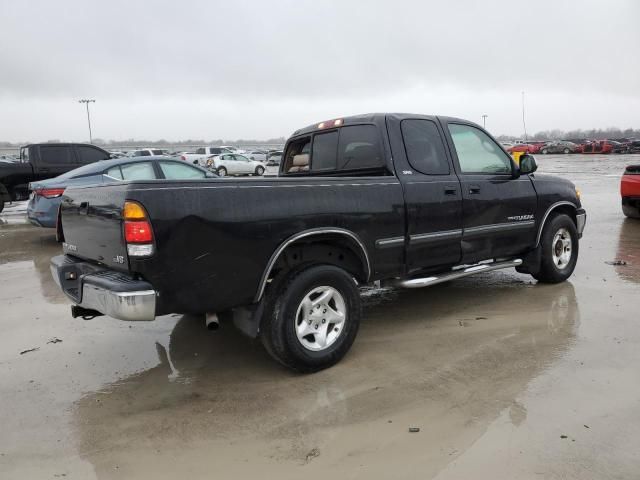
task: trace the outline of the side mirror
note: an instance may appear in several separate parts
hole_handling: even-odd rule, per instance
[[[537,164],[534,157],[529,154],[525,154],[520,157],[520,174],[529,174],[533,173],[538,169]]]

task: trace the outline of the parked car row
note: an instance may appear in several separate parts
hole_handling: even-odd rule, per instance
[[[161,156],[144,156],[140,157],[126,157],[96,162],[80,167],[53,178],[44,180],[34,181],[29,184],[30,198],[27,208],[27,217],[32,224],[43,227],[54,228],[56,224],[58,209],[66,188],[74,186],[83,186],[99,184],[112,184],[132,180],[174,179],[185,180],[209,178],[216,175],[200,167],[186,164],[182,161]]]
[[[601,154],[618,153],[640,153],[640,140],[635,140],[624,142],[613,140],[583,140],[578,143],[567,140],[561,140],[559,141],[539,141],[514,144],[510,142],[505,142],[502,144],[509,153],[520,152],[534,154],[564,154],[579,153],[586,154],[597,153]]]

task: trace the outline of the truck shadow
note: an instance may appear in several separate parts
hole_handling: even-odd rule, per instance
[[[463,424],[474,432],[464,437],[471,442],[507,407],[514,425],[522,422],[527,412],[516,400],[531,380],[560,359],[572,344],[580,317],[573,286],[568,282],[558,285],[533,285],[517,274],[493,273],[482,279],[467,279],[427,289],[410,291],[374,290],[364,292],[366,318],[352,350],[342,362],[329,370],[307,376],[290,373],[271,360],[257,341],[251,341],[226,324],[215,334],[205,331],[202,319],[183,315],[169,336],[168,347],[157,344],[159,362],[155,367],[130,375],[87,395],[77,402],[74,415],[81,456],[93,464],[99,477],[111,473],[105,460],[134,462],[127,448],[142,442],[150,448],[167,449],[179,439],[181,443],[204,442],[260,443],[260,452],[284,461],[301,462],[312,448],[328,448],[340,431],[370,422],[383,422],[411,411],[420,419]],[[453,438],[461,434],[454,428],[440,434]],[[211,461],[227,461],[223,453],[210,456]]]

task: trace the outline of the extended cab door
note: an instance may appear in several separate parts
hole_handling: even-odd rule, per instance
[[[41,145],[39,148],[39,157],[38,162],[34,169],[34,175],[35,179],[43,179],[52,178],[74,169],[79,166],[76,159],[75,154],[71,145],[60,145],[53,144],[49,145]]]
[[[450,155],[447,151],[441,127],[435,119],[425,117],[407,118],[390,117],[389,122],[396,173],[402,179],[407,213],[407,236],[406,257],[408,273],[424,269],[449,267],[459,263],[461,256],[462,218],[462,199],[459,180],[453,168]]]
[[[487,259],[506,257],[516,255],[535,245],[536,234],[534,214],[537,207],[537,196],[529,176],[525,175],[514,178],[514,164],[509,155],[486,133],[476,126],[456,121],[445,121],[447,137],[454,155],[462,189],[463,232],[462,243],[462,263],[471,263]]]

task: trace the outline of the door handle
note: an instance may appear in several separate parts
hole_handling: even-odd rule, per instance
[[[454,187],[445,187],[444,191],[445,195],[456,195],[457,191],[458,190]]]
[[[480,186],[476,185],[470,185],[469,188],[469,193],[472,194],[479,194],[480,192]]]
[[[87,215],[88,213],[88,202],[81,202],[80,207],[79,205],[78,213],[81,215]]]

